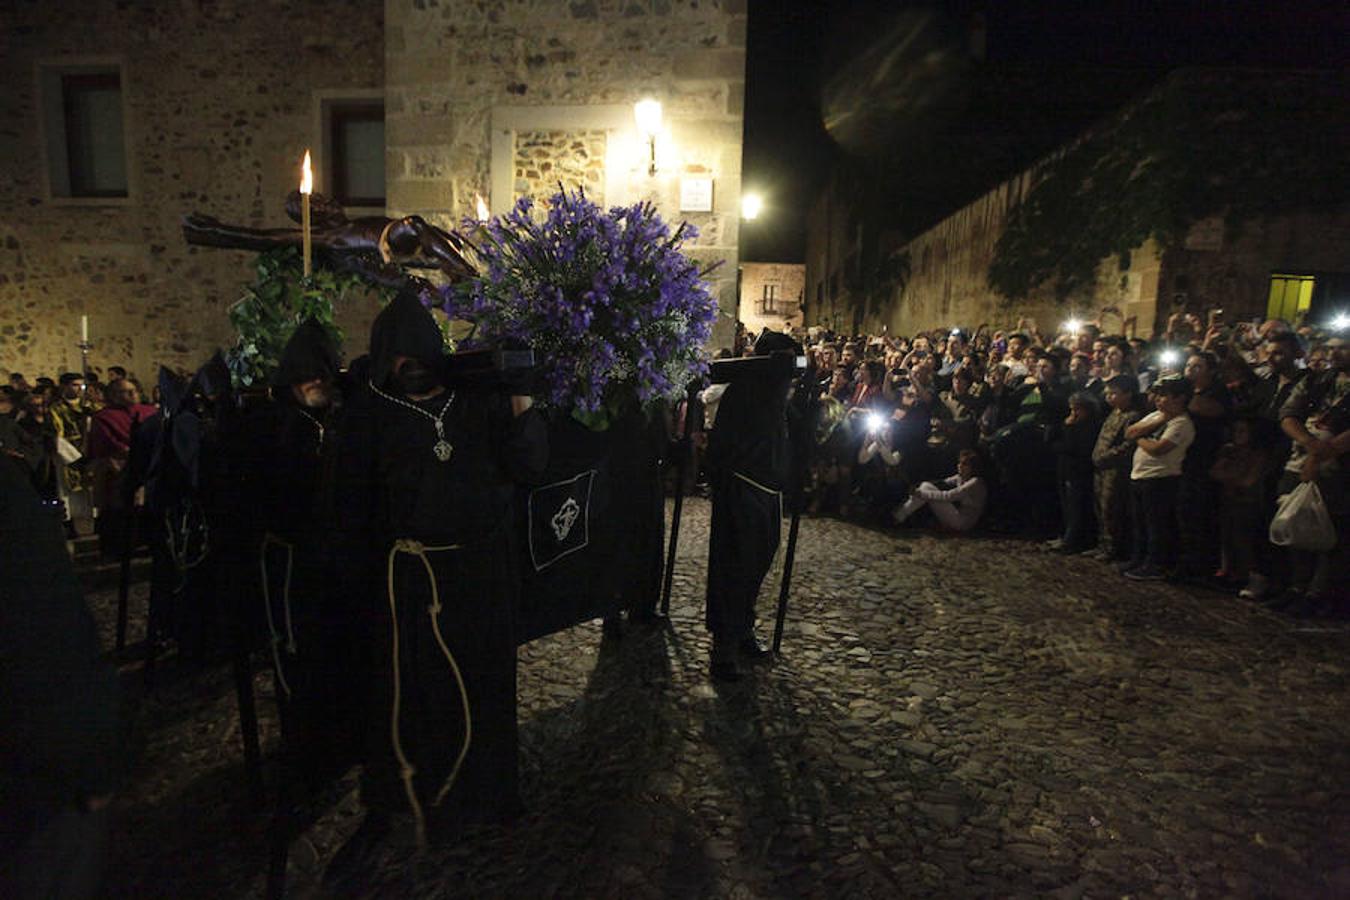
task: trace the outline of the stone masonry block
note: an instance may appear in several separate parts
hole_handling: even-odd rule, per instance
[[[743,117],[744,113],[744,107],[745,87],[744,82],[734,82],[728,85],[725,110],[728,115]]]
[[[454,209],[454,188],[450,180],[413,180],[405,178],[388,185],[388,206],[414,211],[443,210]]]
[[[685,50],[677,53],[673,58],[672,75],[678,79],[712,79],[745,80],[745,51],[742,47],[711,50]]]
[[[747,20],[745,16],[741,16],[731,20],[727,25],[727,34],[726,41],[728,46],[734,48],[745,48],[747,39]]]

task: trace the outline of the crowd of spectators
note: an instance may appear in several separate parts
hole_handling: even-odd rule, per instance
[[[958,533],[978,528],[1040,539],[1044,550],[1113,562],[1126,579],[1200,582],[1297,615],[1346,614],[1347,457],[1350,435],[1350,356],[1342,330],[1256,321],[1228,325],[1216,310],[1207,317],[1178,312],[1154,341],[1104,330],[1100,322],[1065,322],[1057,332],[1044,332],[1029,318],[1008,329],[961,327],[903,337],[883,334],[842,336],[814,327],[799,335],[814,368],[819,401],[815,453],[806,487],[809,513],[841,515],[893,528],[925,523]],[[1316,482],[1338,532],[1337,547],[1316,553],[1273,546],[1266,535],[1280,499],[1302,481]],[[740,335],[735,353],[753,344],[753,335]]]
[[[96,521],[103,525],[119,519],[108,514],[123,508],[122,476],[128,461],[133,427],[156,412],[156,407],[143,402],[144,393],[139,382],[122,367],[111,366],[105,376],[96,368],[87,373],[65,372],[54,378],[43,376],[30,383],[24,373],[10,372],[7,383],[0,387],[0,456],[22,469],[44,504],[64,521],[68,537],[75,537],[77,521]]]

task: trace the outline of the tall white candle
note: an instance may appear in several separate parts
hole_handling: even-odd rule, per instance
[[[87,315],[81,315],[81,343],[88,343],[88,319]]]
[[[302,227],[302,251],[303,273],[306,277],[310,277],[312,271],[311,214],[310,202],[313,182],[310,153],[307,148],[302,163],[302,178],[299,190],[301,195]]]

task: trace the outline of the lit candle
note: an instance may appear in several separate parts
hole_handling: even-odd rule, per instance
[[[307,148],[302,163],[302,176],[299,189],[301,196],[303,273],[305,277],[309,277],[312,271],[311,256],[312,249],[311,240],[311,222],[310,203],[313,181],[310,152]]]
[[[491,217],[489,209],[481,194],[475,194],[476,214],[477,219],[480,223],[488,221]]]
[[[88,343],[88,319],[87,315],[81,315],[81,343]]]

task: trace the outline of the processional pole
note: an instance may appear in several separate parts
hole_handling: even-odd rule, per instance
[[[784,630],[791,579],[795,558],[802,507],[805,501],[805,487],[806,473],[810,463],[810,455],[819,400],[814,387],[815,364],[809,364],[799,380],[797,397],[801,400],[800,417],[796,424],[797,435],[789,434],[794,454],[794,489],[789,498],[793,508],[784,560],[784,565],[777,607],[772,649],[775,654],[779,654]]]
[[[661,615],[668,617],[673,583],[674,568],[684,496],[684,485],[690,447],[690,423],[693,410],[693,399],[696,394],[698,382],[691,382],[687,389],[681,433],[677,442],[675,495],[670,538],[665,569],[661,603]]]

